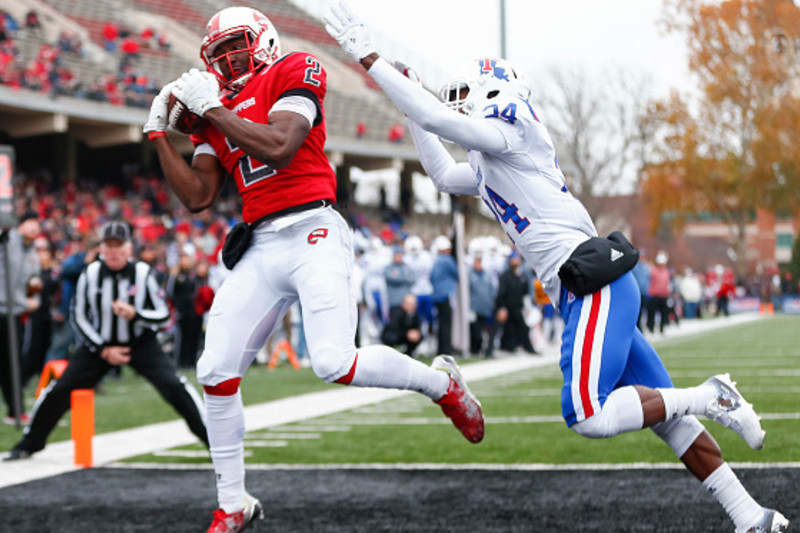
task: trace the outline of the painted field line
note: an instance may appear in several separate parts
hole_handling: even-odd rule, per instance
[[[344,425],[357,426],[432,425],[448,425],[452,423],[449,419],[441,417],[413,417],[390,419],[372,418],[367,417],[363,418],[344,418],[340,420]],[[565,423],[561,415],[533,415],[526,416],[485,417],[486,425],[506,424]],[[800,419],[800,413],[758,413],[763,420],[795,420]],[[702,421],[708,420],[703,417],[697,417]]]
[[[262,439],[307,440],[316,440],[322,438],[322,432],[315,433],[307,432],[302,433],[300,432],[265,432],[263,433],[248,433],[245,437],[245,443],[248,443],[249,440]]]
[[[247,464],[247,471],[278,471],[367,470],[427,470],[450,471],[475,470],[494,471],[608,471],[631,470],[685,470],[684,464],[677,462],[648,463],[644,462],[624,463],[551,464],[543,463],[500,464],[472,463],[455,464],[449,463],[349,463],[327,464]],[[208,464],[119,463],[111,463],[104,466],[108,468],[133,469],[190,470],[212,470],[214,465]],[[800,462],[729,462],[730,466],[735,470],[794,469],[800,469]]]
[[[209,452],[204,450],[163,450],[154,452],[153,455],[159,457],[170,457],[193,458],[209,458]],[[248,455],[252,455],[251,451]],[[248,456],[247,452],[244,453]]]
[[[740,382],[744,377],[764,377],[783,378],[790,377],[794,378],[800,376],[800,369],[782,369],[760,370],[743,369],[734,371],[731,377]],[[704,372],[692,370],[679,370],[675,371],[670,371],[670,376],[674,378],[698,378],[707,379],[709,376],[708,372]]]
[[[304,425],[282,426],[275,426],[270,429],[273,431],[279,431],[291,433],[296,432],[347,432],[351,430],[351,428],[340,425]],[[251,433],[247,435],[255,438],[259,434]],[[270,433],[264,433],[265,436]]]
[[[505,398],[514,397],[518,397],[522,398],[527,397],[558,397],[561,393],[561,389],[544,389],[522,390],[513,390],[505,392],[499,387],[487,388],[483,388],[479,389],[475,387],[476,389],[480,390],[479,399],[490,397],[500,397]]]

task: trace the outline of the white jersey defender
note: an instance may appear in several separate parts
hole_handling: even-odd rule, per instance
[[[789,522],[778,512],[762,507],[749,495],[722,457],[716,442],[694,415],[704,415],[735,431],[757,450],[765,438],[757,416],[726,376],[716,376],[700,386],[676,390],[663,363],[636,326],[640,296],[630,271],[594,292],[580,297],[562,288],[557,271],[580,244],[597,235],[587,210],[569,193],[556,159],[553,143],[529,103],[530,89],[509,63],[501,59],[485,58],[473,62],[463,76],[457,76],[439,92],[444,105],[416,84],[414,74],[404,65],[391,66],[376,53],[366,28],[342,0],[330,8],[325,18],[328,31],[368,72],[405,115],[423,166],[439,190],[455,194],[480,195],[510,238],[542,280],[545,291],[559,307],[566,326],[562,335],[560,367],[565,381],[561,391],[562,415],[570,428],[584,437],[605,438],[649,427],[666,442],[726,510],[739,532],[785,532]],[[436,136],[456,143],[469,150],[469,164],[456,164]]]
[[[454,194],[480,195],[514,244],[536,272],[553,303],[559,301],[560,287],[558,269],[580,243],[598,234],[586,209],[569,191],[558,165],[553,142],[528,101],[529,90],[510,64],[502,59],[486,58],[471,62],[469,72],[443,87],[440,94],[450,105],[444,106],[431,94],[423,91],[405,92],[393,66],[379,59],[368,71],[409,118],[409,128],[419,153],[421,162],[439,190]],[[469,167],[456,164],[435,135],[425,130],[434,124],[441,137],[470,148],[468,155]],[[467,128],[447,107],[456,108],[476,119]]]
[[[507,142],[506,149],[498,153],[470,150],[467,158],[476,178],[477,191],[522,255],[533,260],[530,266],[537,272],[551,301],[557,302],[560,294],[560,281],[557,274],[560,266],[580,243],[597,234],[594,224],[584,206],[568,191],[563,174],[558,166],[555,150],[551,138],[527,100],[515,95],[500,94],[482,110],[476,110],[476,116],[493,122],[493,126],[501,131]],[[478,62],[500,62],[494,59],[485,59]]]

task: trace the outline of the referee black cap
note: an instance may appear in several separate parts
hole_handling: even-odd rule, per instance
[[[119,221],[110,221],[101,228],[101,240],[105,241],[109,239],[116,239],[125,242],[131,241],[131,236],[130,229],[127,223]]]

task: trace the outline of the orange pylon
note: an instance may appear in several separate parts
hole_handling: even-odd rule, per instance
[[[271,357],[267,367],[271,370],[275,369],[280,359],[281,354],[285,353],[287,358],[292,366],[295,370],[300,369],[301,366],[297,357],[290,343],[286,339],[282,339],[276,346],[271,355]]]
[[[95,429],[94,404],[94,391],[90,389],[77,389],[72,391],[71,396],[71,434],[74,445],[74,462],[76,466],[88,467],[92,467],[93,463],[92,442]]]
[[[35,397],[38,398],[41,392],[48,384],[51,380],[60,378],[68,364],[68,360],[64,359],[59,359],[57,360],[53,360],[46,363],[43,368],[37,388],[35,392]]]

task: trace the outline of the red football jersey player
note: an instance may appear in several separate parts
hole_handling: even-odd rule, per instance
[[[153,142],[165,176],[179,198],[193,213],[211,207],[228,174],[233,175],[243,200],[243,220],[227,236],[222,258],[232,270],[215,295],[208,317],[204,351],[197,365],[197,379],[204,389],[210,450],[215,469],[219,508],[208,532],[239,531],[263,514],[260,502],[244,491],[244,416],[239,383],[249,365],[290,306],[299,301],[310,361],[315,374],[325,381],[348,385],[416,390],[434,400],[468,440],[479,443],[485,430],[480,405],[468,388],[451,356],[438,356],[429,367],[388,346],[355,347],[356,288],[351,280],[354,260],[351,229],[330,204],[335,198],[335,175],[323,152],[326,134],[323,104],[326,88],[326,74],[316,57],[302,52],[280,56],[278,34],[267,17],[251,8],[234,7],[221,10],[210,20],[200,52],[209,72],[191,70],[163,88],[154,100],[144,130]],[[167,102],[170,93],[211,124],[193,137],[195,153],[189,166],[166,137]]]
[[[295,154],[291,165],[283,168],[275,168],[252,157],[230,141],[215,127],[210,127],[191,137],[195,144],[209,143],[214,150],[221,164],[236,181],[239,192],[243,199],[243,219],[250,224],[268,214],[296,205],[318,200],[333,200],[336,195],[336,181],[334,172],[323,151],[326,137],[323,102],[327,85],[325,72],[316,57],[308,54],[294,53],[283,56],[267,67],[255,73],[241,90],[228,90],[221,100],[224,106],[246,120],[256,123],[268,123],[270,111],[279,99],[287,95],[302,96],[313,102],[318,114],[305,140]]]

